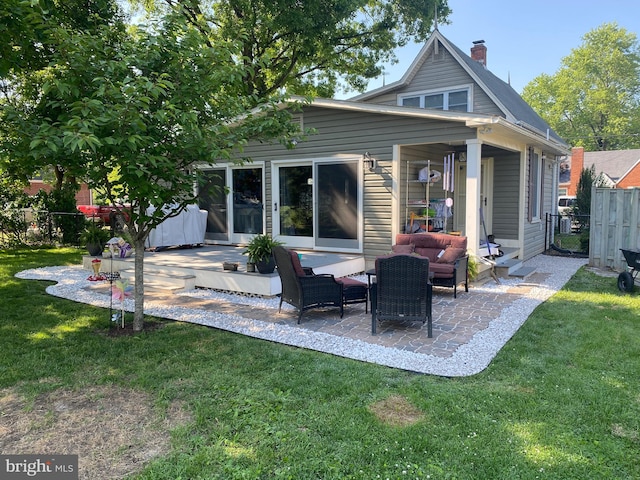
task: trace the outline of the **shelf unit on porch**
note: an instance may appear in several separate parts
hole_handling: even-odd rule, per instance
[[[413,227],[414,221],[423,222],[428,229],[430,221],[433,228],[439,230],[443,228],[445,219],[434,216],[429,216],[428,212],[430,208],[430,181],[424,182],[417,179],[415,172],[411,172],[411,166],[427,167],[431,172],[431,160],[407,160],[405,186],[405,218],[410,229]],[[419,198],[414,198],[410,193],[410,185],[416,183],[424,185],[424,195]],[[420,214],[421,211],[427,214]]]
[[[422,182],[416,178],[411,178],[416,176],[411,170],[411,166],[425,166],[430,169],[431,160],[407,160],[406,164],[405,195],[405,214],[406,224],[412,231],[414,221],[424,222],[428,227],[429,217],[428,212],[429,204],[429,182]],[[413,198],[410,194],[410,186],[415,183],[424,184],[425,192],[423,198]],[[428,213],[425,215],[418,213],[422,210]]]

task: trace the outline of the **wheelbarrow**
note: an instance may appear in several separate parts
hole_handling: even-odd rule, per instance
[[[627,267],[625,271],[621,272],[618,277],[618,287],[621,292],[632,292],[634,287],[635,281],[637,276],[640,271],[640,251],[621,249],[627,263]]]

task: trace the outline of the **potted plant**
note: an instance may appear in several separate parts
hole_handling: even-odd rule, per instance
[[[468,271],[468,276],[471,281],[475,280],[478,275],[479,271],[479,268],[478,261],[475,255],[471,254],[468,257],[468,261],[467,265]]]
[[[282,243],[274,239],[269,235],[259,234],[252,238],[252,240],[246,245],[246,250],[242,253],[248,255],[248,262],[255,263],[256,267],[260,273],[273,273],[275,266],[275,262],[272,255],[272,251],[274,246],[282,245]]]
[[[109,238],[109,231],[90,221],[80,235],[80,243],[85,245],[90,256],[98,256],[102,254],[105,244]]]

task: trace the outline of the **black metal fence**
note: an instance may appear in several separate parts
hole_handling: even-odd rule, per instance
[[[80,236],[88,221],[82,213],[58,212],[52,212],[27,209],[13,209],[0,212],[0,246],[6,246],[11,245],[62,244],[80,246]]]
[[[546,214],[545,229],[545,250],[549,253],[557,255],[588,257],[589,253],[589,239],[590,215],[578,215],[568,214],[558,215]]]

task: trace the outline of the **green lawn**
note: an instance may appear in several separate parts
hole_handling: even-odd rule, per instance
[[[415,374],[267,342],[196,325],[162,322],[163,327],[135,336],[112,337],[104,334],[110,328],[107,311],[52,297],[45,293],[46,282],[19,280],[13,274],[24,269],[48,265],[79,264],[81,252],[70,249],[53,250],[7,250],[0,253],[0,390],[22,395],[33,404],[40,396],[71,390],[79,393],[94,386],[144,393],[159,418],[170,414],[173,403],[181,404],[188,420],[168,432],[169,450],[153,458],[129,478],[150,479],[640,479],[640,335],[640,295],[619,293],[614,278],[599,277],[582,268],[564,289],[540,306],[484,372],[472,377],[451,379]],[[3,453],[11,451],[11,444],[2,443],[4,414],[0,411],[0,446]],[[138,446],[121,446],[116,455]]]

